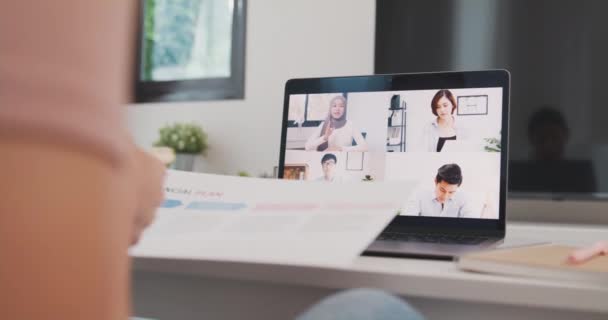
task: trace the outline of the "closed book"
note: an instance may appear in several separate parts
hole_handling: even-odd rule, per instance
[[[584,263],[574,264],[567,262],[567,257],[578,247],[552,244],[537,245],[479,252],[463,255],[457,261],[457,266],[462,270],[493,274],[507,275],[523,277],[560,280],[591,283],[603,286],[608,286],[608,256],[598,256]]]

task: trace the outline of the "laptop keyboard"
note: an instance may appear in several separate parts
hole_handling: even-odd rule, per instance
[[[431,243],[457,244],[474,245],[479,244],[487,240],[487,237],[471,236],[447,235],[436,234],[414,233],[383,232],[376,240],[395,241],[420,242]]]

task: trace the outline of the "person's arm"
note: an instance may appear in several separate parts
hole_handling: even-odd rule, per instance
[[[583,263],[592,259],[597,256],[604,255],[608,255],[608,242],[604,241],[595,244],[589,247],[580,249],[573,252],[567,257],[567,261],[571,263],[576,264]]]
[[[137,192],[131,169],[124,167],[118,170],[99,157],[43,143],[0,138],[0,179],[5,182],[0,185],[0,193],[4,199],[0,203],[0,262],[0,319],[32,319],[93,320],[126,319],[129,312],[129,261],[126,251],[131,240]]]
[[[30,0],[0,0],[0,134],[48,140],[48,142],[73,145],[117,163],[121,161],[122,154],[129,149],[129,136],[124,117],[125,107],[132,92],[133,49],[136,45],[135,30],[137,20],[135,11],[137,2],[113,0],[92,2],[73,0],[38,1]]]
[[[136,242],[144,228],[151,223],[155,209],[162,199],[161,181],[163,174],[162,164],[135,147],[121,167],[112,166],[105,160],[95,155],[50,144],[32,141],[0,138],[0,178],[7,183],[0,184],[0,192],[4,200],[0,202],[0,261],[5,261],[0,267],[0,319],[85,319],[89,320],[126,319],[129,312],[129,259],[127,255],[128,246]]]
[[[471,207],[470,201],[467,194],[462,193],[462,190],[460,196],[462,200],[459,210],[458,217],[467,218],[480,218],[481,212],[480,210],[479,214],[475,214],[475,213],[472,206]]]
[[[422,150],[430,152],[436,152],[436,143],[435,141],[435,145],[433,145],[432,136],[433,136],[433,132],[432,132],[435,128],[430,124],[426,124],[426,125],[423,130],[422,145]]]
[[[321,135],[321,131],[323,126],[323,121],[314,131],[312,135],[310,136],[305,145],[305,150],[310,151],[316,151],[318,146],[327,141],[326,137],[323,135]]]
[[[142,228],[150,222],[154,208],[160,202],[162,170],[153,170],[160,165],[135,149],[131,143],[123,122],[124,108],[130,88],[131,48],[134,44],[135,2],[112,0],[95,2],[71,0],[42,1],[24,0],[16,1],[0,0],[0,59],[0,180],[0,195],[0,262],[0,319],[34,319],[91,320],[126,319],[129,313],[129,262],[127,254],[128,245],[136,241]]]
[[[131,158],[134,163],[131,177],[136,185],[136,207],[134,214],[130,239],[130,244],[133,245],[138,242],[144,230],[153,222],[156,211],[161,204],[164,197],[163,186],[164,177],[166,170],[165,165],[158,156],[144,151],[133,145]]]

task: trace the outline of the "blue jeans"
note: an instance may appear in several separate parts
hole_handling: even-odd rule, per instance
[[[361,320],[365,319],[374,320],[424,320],[424,318],[408,304],[397,297],[379,290],[369,289],[354,289],[334,294],[324,299],[309,309],[297,318],[297,320]]]

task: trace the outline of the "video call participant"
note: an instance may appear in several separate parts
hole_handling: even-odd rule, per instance
[[[323,175],[314,180],[319,181],[330,182],[334,182],[343,181],[342,177],[336,174],[336,170],[337,158],[334,154],[328,153],[322,157],[321,162],[322,169]]]
[[[415,193],[408,201],[405,206],[404,214],[411,216],[457,217],[473,217],[473,213],[464,196],[459,189],[462,183],[463,179],[461,168],[456,164],[445,164],[438,169],[434,182],[434,188],[422,188]]]
[[[347,109],[347,100],[342,96],[335,96],[330,102],[328,114],[325,120],[317,128],[305,144],[305,150],[310,151],[368,151],[368,145],[360,131],[356,129],[352,122],[346,119]],[[353,138],[357,145],[353,147]]]
[[[462,138],[463,133],[461,128],[457,127],[455,117],[453,116],[454,112],[457,108],[457,103],[453,94],[448,89],[442,89],[436,93],[431,102],[431,111],[437,117],[425,127],[424,136],[424,146],[427,151],[432,152],[441,152],[446,141],[451,140],[457,140],[458,138]]]

